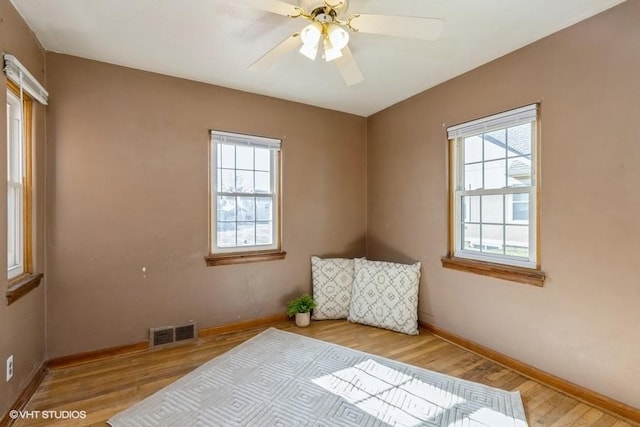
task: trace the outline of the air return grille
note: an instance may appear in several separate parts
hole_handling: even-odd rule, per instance
[[[182,342],[197,340],[197,335],[196,322],[194,321],[186,324],[175,326],[168,326],[164,327],[150,328],[150,347],[153,348],[170,345]]]

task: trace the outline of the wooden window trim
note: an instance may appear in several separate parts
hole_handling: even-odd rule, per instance
[[[206,264],[210,267],[214,266],[218,266],[259,262],[279,260],[285,259],[286,255],[286,251],[271,251],[249,252],[226,254],[211,254],[205,257]]]
[[[510,281],[542,287],[546,277],[545,273],[540,270],[481,261],[451,256],[441,257],[441,262],[443,267],[460,271],[473,273],[492,277]]]
[[[27,273],[16,278],[9,282],[9,286],[6,292],[7,305],[10,305],[37,287],[38,287],[43,277],[43,273],[31,274]]]

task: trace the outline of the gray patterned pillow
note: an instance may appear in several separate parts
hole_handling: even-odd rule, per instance
[[[417,315],[418,293],[421,263],[419,262],[411,265],[355,259],[355,273],[348,319],[349,321],[388,329],[412,335],[418,335]]]
[[[348,316],[354,273],[354,260],[350,259],[334,258],[322,259],[313,255],[311,258],[313,287],[313,297],[317,305],[313,312],[313,319],[319,320],[336,319],[342,319]]]

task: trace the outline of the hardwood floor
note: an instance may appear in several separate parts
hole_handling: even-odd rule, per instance
[[[200,339],[196,342],[175,347],[115,357],[72,367],[52,369],[48,374],[27,405],[25,411],[86,411],[86,418],[77,420],[23,419],[15,421],[14,426],[104,426],[107,419],[179,378],[214,357],[221,354],[262,331],[268,327],[256,327],[240,331]],[[575,399],[526,378],[510,370],[447,342],[423,330],[419,336],[408,336],[384,330],[350,323],[346,321],[314,321],[309,328],[298,328],[291,322],[283,322],[272,325],[277,328],[327,341],[507,390],[520,390],[530,426],[573,426],[620,427],[633,425]]]

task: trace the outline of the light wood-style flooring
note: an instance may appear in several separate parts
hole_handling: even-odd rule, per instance
[[[89,425],[104,426],[107,419],[174,381],[214,357],[221,354],[264,330],[265,326],[210,337],[176,347],[116,357],[72,367],[51,370],[28,403],[26,410],[86,411],[86,418],[75,423],[68,420],[55,422],[49,419],[19,420],[13,426],[54,426]],[[522,376],[473,353],[467,351],[422,330],[419,336],[408,336],[380,329],[350,323],[346,321],[314,321],[309,328],[297,328],[292,321],[271,325],[277,328],[338,344],[506,390],[520,390],[530,426],[570,426],[623,427],[631,424]]]

